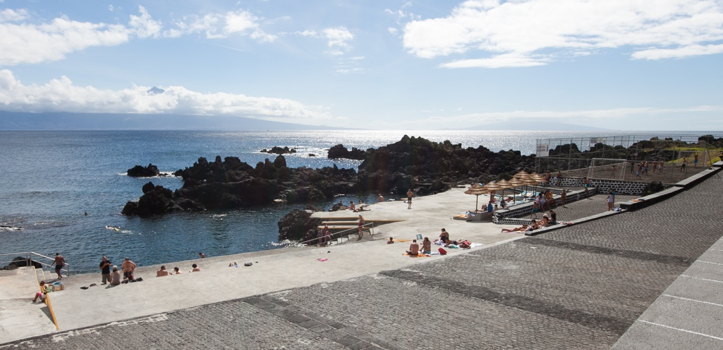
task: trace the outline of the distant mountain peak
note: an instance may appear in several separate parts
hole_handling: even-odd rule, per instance
[[[147,93],[150,95],[162,94],[166,91],[155,86],[148,90],[147,89]]]

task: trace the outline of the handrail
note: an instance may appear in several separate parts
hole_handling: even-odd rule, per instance
[[[353,229],[348,229],[340,231],[333,233],[328,237],[331,238],[335,235],[351,231],[358,231],[358,228],[351,228]],[[304,244],[326,238],[326,236],[322,236],[320,237],[316,237],[306,241],[299,242],[299,244]],[[369,222],[371,223],[365,224],[361,227],[369,227],[370,229],[370,235],[373,236],[374,222]],[[346,236],[348,241],[348,233]]]
[[[29,260],[32,260],[33,255],[44,258],[53,261],[56,259],[34,252],[30,251],[32,252],[28,252]],[[63,269],[66,273],[66,276],[70,276],[70,265],[67,261],[63,264],[66,265],[60,270],[63,271]],[[52,264],[45,263],[41,261],[35,261],[41,264],[43,266],[47,266],[51,268]]]
[[[26,266],[32,266],[31,261],[39,264],[43,267],[47,267],[49,268],[53,265],[50,263],[44,262],[40,260],[32,260],[35,256],[46,259],[52,261],[56,259],[31,251],[28,252],[6,253],[0,253],[0,257],[7,256],[16,256],[24,257],[25,263],[26,261]],[[70,276],[70,265],[66,260],[65,265],[60,271],[64,271],[66,276]],[[14,262],[11,259],[10,263]]]
[[[44,301],[48,307],[54,324],[56,328],[56,332],[59,328],[56,317],[53,310],[50,298],[50,295],[46,294],[45,293],[45,297]],[[36,277],[36,282],[40,291],[40,293],[44,293],[44,291],[40,286],[39,281],[38,283],[37,269],[31,266],[32,267]],[[44,275],[44,270],[43,273]]]

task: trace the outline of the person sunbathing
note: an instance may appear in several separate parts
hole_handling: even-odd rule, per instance
[[[419,246],[415,238],[410,246],[410,250],[406,251],[407,254],[411,256],[417,256],[419,253]]]
[[[429,237],[425,237],[422,244],[422,250],[423,254],[431,254],[431,241],[427,238]]]
[[[538,224],[541,227],[545,227],[549,226],[550,220],[549,222],[549,218],[547,214],[544,214],[543,217]]]
[[[529,226],[525,224],[520,227],[518,227],[511,229],[502,229],[501,232],[512,232],[527,231],[528,227]]]
[[[439,238],[445,245],[449,243],[449,233],[444,229],[446,228],[442,228],[441,231]]]
[[[161,266],[160,268],[161,269],[157,271],[157,277],[168,276],[169,274],[169,272],[167,271],[165,266]]]

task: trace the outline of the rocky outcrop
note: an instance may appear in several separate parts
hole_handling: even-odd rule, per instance
[[[36,268],[41,268],[43,267],[41,263],[30,259],[29,264],[27,259],[22,257],[17,257],[12,260],[12,262],[2,268],[5,270],[13,270],[18,268],[19,267],[32,266]]]
[[[139,165],[137,165],[132,168],[127,170],[127,175],[133,177],[150,177],[159,176],[160,172],[157,166],[150,164],[146,167]]]
[[[292,154],[297,152],[295,148],[289,149],[288,147],[284,147],[274,146],[271,150],[263,149],[259,152],[281,155],[286,154]]]
[[[337,159],[342,158],[360,160],[364,160],[366,156],[366,152],[362,150],[352,147],[352,150],[350,151],[345,147],[341,144],[339,144],[334,146],[329,149],[327,157],[330,159]]]
[[[129,201],[123,209],[122,214],[146,217],[177,211],[195,211],[229,209],[271,204],[276,198],[283,198],[289,203],[302,203],[330,199],[337,193],[356,192],[357,174],[353,169],[340,169],[335,166],[320,169],[300,168],[287,168],[284,156],[278,156],[273,162],[267,159],[253,167],[235,157],[227,157],[223,160],[218,155],[213,162],[208,162],[205,158],[201,158],[191,167],[177,171],[175,175],[183,178],[184,184],[180,189],[173,191],[148,183],[143,187],[143,196],[137,201]]]
[[[371,191],[385,193],[404,193],[411,188],[419,195],[431,194],[447,190],[457,181],[468,181],[485,182],[523,170],[530,170],[534,165],[534,156],[523,156],[517,151],[492,152],[482,146],[475,148],[463,148],[448,141],[437,143],[421,138],[404,136],[400,141],[380,148],[363,151],[352,148],[351,153],[341,145],[333,147],[336,154],[362,158],[360,151],[364,156],[358,173],[353,169],[341,169],[336,166],[317,169],[287,167],[285,158],[280,155],[272,161],[267,159],[253,167],[236,157],[217,158],[212,162],[200,157],[191,167],[177,171],[175,175],[183,178],[184,184],[180,189],[173,191],[149,183],[143,186],[143,196],[136,202],[127,202],[122,214],[146,217],[176,211],[195,211],[237,208],[271,204],[276,199],[285,199],[287,203],[304,203],[333,199],[335,194]]]
[[[535,156],[522,156],[519,151],[502,151],[495,153],[482,146],[475,148],[462,148],[461,144],[453,144],[449,141],[438,143],[421,138],[409,137],[405,135],[399,142],[376,149],[367,150],[367,156],[359,167],[360,190],[402,193],[411,188],[417,188],[419,194],[435,193],[449,189],[450,183],[472,179],[478,182],[484,182],[501,177],[506,177],[524,169],[533,169]]]
[[[279,231],[279,241],[285,240],[285,239],[297,241],[306,241],[315,238],[317,227],[321,224],[321,220],[312,218],[310,212],[294,209],[283,217],[278,223]]]

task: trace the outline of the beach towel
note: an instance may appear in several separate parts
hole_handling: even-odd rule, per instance
[[[410,255],[407,253],[402,254],[405,256],[414,257],[412,258],[423,257],[430,257],[430,255],[421,254],[421,253],[415,256],[416,255]]]
[[[409,242],[412,240],[404,239],[393,239],[393,241],[398,242]]]

